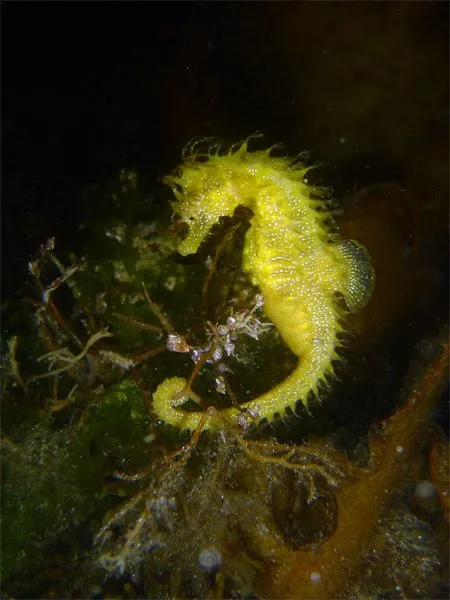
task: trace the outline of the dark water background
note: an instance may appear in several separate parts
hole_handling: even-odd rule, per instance
[[[121,167],[135,167],[150,190],[165,194],[156,179],[174,167],[183,144],[193,136],[216,135],[232,142],[260,129],[270,142],[284,141],[290,153],[309,148],[315,158],[334,164],[337,185],[356,187],[375,180],[394,180],[422,194],[424,202],[438,202],[445,220],[448,189],[448,3],[318,3],[86,2],[5,2],[2,6],[2,122],[3,288],[5,297],[13,293],[25,278],[27,258],[48,236],[55,235],[66,248],[77,251],[77,226],[82,218],[79,197],[87,185],[115,175]]]

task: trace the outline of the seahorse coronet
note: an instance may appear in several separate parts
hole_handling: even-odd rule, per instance
[[[252,210],[243,250],[242,267],[264,298],[264,312],[277,329],[284,342],[299,359],[296,367],[283,381],[264,393],[238,407],[229,407],[205,419],[205,429],[217,429],[227,422],[239,424],[245,415],[250,415],[255,422],[270,421],[277,415],[285,415],[287,409],[294,411],[298,400],[306,406],[311,392],[316,396],[334,375],[333,361],[339,360],[346,313],[359,311],[370,298],[374,283],[374,274],[369,254],[363,246],[351,240],[343,240],[333,228],[333,211],[325,203],[330,196],[329,189],[317,187],[308,181],[308,173],[316,166],[304,164],[304,153],[293,158],[273,155],[274,146],[261,150],[249,151],[249,140],[262,136],[257,132],[226,150],[225,146],[208,138],[188,144],[182,152],[182,163],[164,181],[172,188],[174,195],[173,210],[188,227],[188,233],[177,249],[181,255],[195,254],[214,226],[223,217],[231,217],[239,205]],[[188,399],[191,392],[183,378],[171,377],[162,382],[154,394],[154,410],[161,420],[180,429],[195,430],[202,418],[203,412],[186,412],[179,408],[180,394]],[[342,306],[338,296],[344,297],[348,309]],[[178,398],[175,407],[174,396]]]

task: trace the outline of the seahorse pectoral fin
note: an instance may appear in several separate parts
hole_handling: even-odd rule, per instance
[[[363,308],[368,302],[373,292],[375,280],[375,275],[370,254],[364,246],[353,240],[342,240],[335,248],[337,253],[342,261],[346,275],[344,282],[343,289],[340,290],[344,296],[347,306],[351,312],[357,312]]]

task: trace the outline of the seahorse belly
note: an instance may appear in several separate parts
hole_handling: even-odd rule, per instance
[[[355,242],[342,240],[329,231],[330,216],[317,198],[313,198],[305,177],[309,169],[297,161],[271,156],[271,151],[247,152],[247,141],[225,154],[216,152],[198,155],[193,152],[174,174],[166,179],[177,199],[174,209],[188,225],[190,231],[178,249],[183,255],[195,253],[215,223],[223,216],[232,216],[238,204],[250,208],[253,213],[244,246],[243,267],[264,297],[264,311],[277,328],[283,340],[299,359],[297,367],[285,380],[267,392],[240,406],[222,410],[220,415],[207,416],[205,428],[220,428],[224,420],[239,421],[244,411],[251,412],[256,420],[271,419],[277,414],[283,415],[289,406],[293,410],[297,401],[307,404],[310,392],[317,394],[319,386],[333,371],[332,363],[337,358],[338,334],[342,331],[341,320],[345,312],[338,302],[336,294],[342,294],[350,311],[359,310],[369,299],[373,285],[373,273],[367,251]],[[177,408],[183,398],[188,399],[190,394],[184,379],[175,377],[164,381],[154,393],[154,410],[164,421],[182,429],[195,429],[203,417],[202,413],[187,413]]]
[[[310,392],[317,394],[318,387],[333,370],[332,363],[337,357],[338,334],[342,329],[340,322],[341,311],[338,307],[334,293],[338,291],[339,265],[331,249],[333,243],[320,221],[324,218],[316,209],[316,202],[302,197],[302,189],[290,180],[281,183],[278,178],[271,191],[269,203],[266,195],[256,198],[254,213],[246,241],[243,266],[259,287],[264,297],[264,310],[269,319],[275,324],[283,340],[300,359],[298,365],[292,374],[279,385],[255,400],[258,405],[258,412],[269,419],[276,413],[283,415],[287,407],[294,409],[297,401],[301,401],[306,405]],[[303,200],[298,207],[299,199]]]

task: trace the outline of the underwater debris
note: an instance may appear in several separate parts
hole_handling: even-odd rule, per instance
[[[198,558],[199,563],[204,570],[209,573],[213,573],[219,570],[223,563],[223,559],[221,553],[215,548],[205,548],[200,551]]]
[[[448,525],[450,522],[450,444],[448,439],[442,431],[436,429],[431,436],[431,445],[428,458],[430,474],[430,478],[437,492],[444,518]]]
[[[396,413],[381,424],[381,431],[372,437],[372,449],[368,468],[362,471],[355,481],[347,483],[335,492],[339,515],[336,530],[331,537],[313,551],[294,552],[268,571],[260,589],[271,597],[287,597],[330,598],[341,596],[345,588],[351,585],[351,573],[356,574],[368,543],[376,528],[380,515],[391,499],[391,494],[417,449],[419,437],[429,414],[445,385],[449,363],[449,350],[446,330],[437,342],[440,347],[438,355],[425,369],[419,380],[411,385],[411,393],[407,401]],[[320,573],[320,579],[310,577],[310,573]]]
[[[162,564],[174,563],[183,575],[174,594],[183,597],[201,571],[209,575],[223,573],[225,589],[237,586],[242,569],[238,569],[238,576],[229,566],[230,544],[245,544],[239,551],[249,552],[249,557],[256,553],[259,573],[264,567],[264,561],[284,555],[283,540],[272,514],[273,495],[284,480],[284,472],[297,473],[293,488],[305,489],[305,504],[313,505],[329,487],[335,487],[343,474],[334,462],[332,449],[310,445],[299,447],[283,445],[273,442],[244,440],[237,432],[224,431],[214,440],[208,440],[206,448],[202,445],[202,458],[200,462],[195,454],[200,448],[197,435],[186,445],[153,464],[149,471],[138,476],[141,489],[119,507],[100,529],[95,540],[97,561],[110,575],[119,576],[125,573],[136,573],[150,581]],[[172,573],[167,573],[164,578],[161,573],[158,578],[173,590]],[[246,584],[253,588],[256,584],[253,578]],[[205,594],[206,586],[196,591]],[[149,483],[142,485],[142,478],[148,479]]]
[[[419,434],[442,387],[448,364],[448,349],[445,345],[438,357],[426,370],[407,403],[381,425],[373,441],[369,464],[366,468],[357,467],[324,440],[302,445],[282,444],[273,440],[246,440],[237,429],[225,428],[214,438],[199,438],[199,429],[188,445],[154,465],[147,475],[151,482],[123,505],[101,530],[99,552],[106,540],[114,545],[116,559],[99,562],[110,572],[119,568],[136,573],[147,582],[157,575],[163,590],[169,588],[176,597],[204,595],[211,585],[207,585],[200,571],[209,572],[200,561],[192,561],[204,549],[214,549],[213,585],[219,575],[225,598],[233,589],[252,590],[262,597],[309,597],[326,598],[343,597],[358,579],[357,573],[371,538],[379,529],[382,515],[394,496],[400,473],[404,474],[409,461],[414,455]],[[440,566],[436,548],[432,545],[424,554],[424,568],[429,556],[435,576]],[[169,573],[160,573],[157,564],[176,564],[180,575],[175,582]],[[417,585],[422,589],[428,580],[417,578]],[[122,523],[111,540],[113,524]],[[386,528],[394,526],[388,519]],[[403,588],[409,585],[403,577]]]
[[[7,341],[8,351],[2,359],[2,366],[1,364],[2,374],[3,378],[10,377],[16,382],[18,383],[20,387],[24,388],[24,382],[20,373],[20,366],[16,358],[16,353],[19,340],[18,336],[14,335]]]
[[[43,378],[51,377],[70,370],[80,361],[86,357],[89,351],[100,339],[110,337],[113,335],[106,329],[95,332],[89,339],[88,339],[81,352],[77,355],[75,355],[66,347],[54,350],[37,358],[38,362],[45,361],[49,361],[49,372],[44,374],[34,376],[27,379],[27,384],[33,381],[36,381]],[[63,363],[63,366],[55,369],[52,368],[57,363]]]

